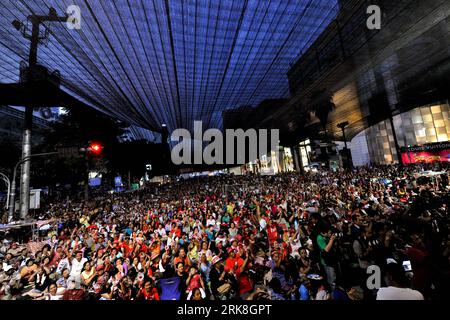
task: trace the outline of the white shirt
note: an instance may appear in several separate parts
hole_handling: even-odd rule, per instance
[[[166,232],[164,228],[159,228],[161,229],[157,229],[157,231],[160,237],[165,236],[166,234]]]
[[[423,296],[419,291],[408,288],[400,288],[389,286],[391,287],[387,287],[381,288],[378,291],[376,300],[424,300]]]
[[[88,261],[87,260],[86,258],[82,258],[80,262],[75,258],[72,261],[70,276],[80,276],[84,263]]]

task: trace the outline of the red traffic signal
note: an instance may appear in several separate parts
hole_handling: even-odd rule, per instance
[[[101,144],[97,143],[91,143],[88,148],[88,150],[92,153],[96,155],[100,155],[103,149],[103,146]]]

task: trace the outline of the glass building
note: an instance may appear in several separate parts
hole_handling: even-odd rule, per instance
[[[440,142],[447,142],[450,138],[450,107],[448,101],[443,103],[429,104],[395,116],[393,118],[394,125],[398,142],[400,147],[405,147]],[[366,139],[371,142],[367,144],[371,162],[381,164],[399,163],[393,133],[388,119],[379,123],[369,128],[364,131]]]

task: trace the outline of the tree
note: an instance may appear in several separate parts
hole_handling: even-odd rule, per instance
[[[81,108],[75,108],[70,110],[57,121],[53,122],[50,129],[45,134],[44,142],[36,148],[41,152],[51,152],[57,150],[62,147],[72,147],[76,150],[87,147],[90,141],[96,141],[105,146],[101,157],[88,157],[89,164],[89,168],[94,169],[107,169],[108,163],[108,159],[111,158],[119,144],[119,138],[125,131],[126,126],[122,123],[93,109]],[[84,181],[86,174],[86,159],[82,153],[77,156],[67,157],[63,158],[52,156],[40,161],[34,161],[32,167],[33,172],[32,177],[32,184],[42,186],[70,185],[70,193],[73,194],[77,191],[77,186]]]
[[[9,139],[1,138],[0,141],[0,171],[4,173],[9,176],[12,174],[12,170],[15,165],[21,156],[21,150],[19,145],[15,142]]]

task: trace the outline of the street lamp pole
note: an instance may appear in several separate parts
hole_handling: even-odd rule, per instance
[[[52,152],[48,153],[42,153],[31,155],[28,156],[20,160],[15,166],[13,172],[11,187],[10,194],[9,206],[8,223],[12,222],[13,218],[14,218],[15,202],[16,178],[16,174],[18,167],[22,164],[26,162],[29,162],[32,157],[36,157],[43,156],[58,154],[58,152]],[[27,206],[29,209],[29,202]],[[21,218],[23,218],[24,219],[25,218],[21,216]]]

